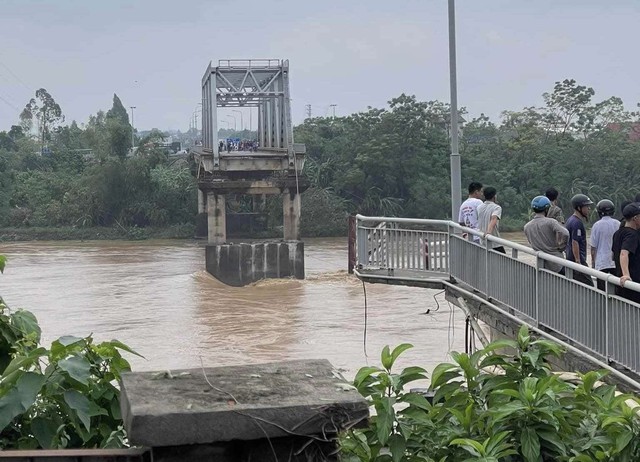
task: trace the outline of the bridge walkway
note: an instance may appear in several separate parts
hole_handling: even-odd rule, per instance
[[[609,371],[640,391],[640,306],[615,294],[615,287],[619,285],[619,278],[555,257],[508,240],[488,236],[486,241],[473,241],[474,236],[481,239],[481,234],[451,221],[380,217],[369,217],[357,215],[355,226],[355,274],[365,282],[394,284],[447,290],[452,296],[479,303],[498,312],[546,337],[554,339],[572,350],[588,357],[591,362]],[[605,291],[573,280],[573,272],[581,272],[595,280],[604,281]],[[549,262],[564,268],[564,275],[548,269]],[[640,283],[627,282],[624,287],[640,292]],[[506,255],[492,249],[502,245],[506,250]]]

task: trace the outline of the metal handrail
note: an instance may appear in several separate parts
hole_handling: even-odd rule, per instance
[[[505,246],[546,261],[581,272],[588,275],[621,287],[620,278],[608,273],[605,273],[571,261],[551,255],[541,251],[536,251],[527,246],[491,235],[487,235],[485,239],[484,234],[474,229],[462,226],[452,221],[431,219],[418,219],[394,217],[371,217],[357,214],[356,218],[358,222],[363,221],[384,222],[389,223],[444,226],[471,235],[479,237],[501,246]],[[628,281],[624,285],[625,288],[640,292],[640,283]]]
[[[378,279],[417,281],[450,280],[462,283],[476,291],[487,301],[507,308],[537,329],[549,329],[559,335],[558,340],[566,339],[591,354],[591,358],[599,357],[640,374],[640,349],[638,343],[640,332],[640,305],[614,294],[614,286],[621,287],[620,278],[492,235],[485,236],[477,231],[447,220],[371,217],[356,215],[356,275]],[[575,279],[573,271],[605,282],[605,291]],[[492,250],[492,245],[511,248],[511,256]],[[623,286],[627,289],[640,292],[640,283],[629,281]],[[534,258],[535,265],[518,258],[520,253]],[[564,274],[551,270],[545,262],[551,263],[564,270]],[[480,243],[473,241],[474,236],[480,237]],[[416,264],[416,249],[420,254]],[[406,225],[415,226],[409,230]]]

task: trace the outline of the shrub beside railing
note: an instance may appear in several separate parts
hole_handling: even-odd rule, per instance
[[[421,393],[404,391],[408,383],[425,378],[425,370],[417,367],[406,368],[398,374],[392,371],[394,361],[411,345],[403,344],[390,351],[387,346],[382,353],[382,367],[364,367],[357,373],[354,384],[361,394],[368,399],[376,411],[368,428],[351,430],[341,436],[341,460],[346,462],[453,461],[514,462],[564,461],[569,462],[614,461],[640,461],[640,421],[636,407],[640,402],[636,396],[617,393],[614,386],[599,382],[606,371],[594,371],[579,376],[579,383],[572,383],[551,372],[548,357],[562,355],[560,345],[544,340],[534,340],[524,326],[515,340],[497,341],[472,354],[452,353],[453,362],[440,364],[434,369],[431,379],[432,403]],[[501,353],[506,350],[514,354]]]

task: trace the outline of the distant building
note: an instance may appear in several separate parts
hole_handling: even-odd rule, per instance
[[[627,133],[628,140],[635,142],[640,141],[640,122],[634,122],[630,123],[609,123],[606,128],[614,132],[620,132]]]

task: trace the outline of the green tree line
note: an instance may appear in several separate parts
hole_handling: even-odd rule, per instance
[[[637,113],[625,110],[622,99],[615,97],[595,102],[595,91],[572,80],[564,80],[555,84],[552,91],[543,94],[544,106],[527,107],[519,111],[503,111],[500,122],[493,122],[484,114],[465,123],[461,129],[461,146],[463,186],[474,180],[496,187],[499,201],[504,207],[504,223],[519,228],[528,218],[530,200],[552,186],[561,192],[560,202],[566,213],[570,213],[569,197],[578,192],[586,193],[595,201],[606,197],[618,204],[640,192],[640,127]],[[335,212],[432,218],[446,218],[450,215],[449,136],[449,105],[437,101],[421,102],[412,96],[402,95],[390,101],[387,109],[375,109],[341,118],[311,118],[295,128],[296,141],[306,143],[308,156],[305,169],[315,189],[321,189]],[[463,107],[459,114],[467,114]]]
[[[69,227],[114,226],[123,228],[152,226],[161,227],[194,222],[197,204],[196,185],[188,165],[173,165],[165,151],[156,145],[163,140],[162,132],[153,131],[145,138],[137,140],[136,156],[129,156],[132,145],[132,131],[127,112],[118,96],[114,94],[112,107],[107,111],[99,111],[81,126],[74,122],[63,126],[64,117],[60,107],[45,89],[39,89],[20,115],[20,124],[0,134],[0,227]]]
[[[136,156],[129,156],[133,132],[126,109],[116,94],[108,111],[99,111],[84,124],[66,123],[62,109],[45,89],[39,89],[25,107],[18,124],[0,133],[0,227],[102,227],[133,228],[184,226],[192,233],[197,211],[197,185],[188,163],[173,163],[163,149],[156,147],[163,134],[156,130],[137,142]],[[561,206],[570,214],[569,198],[577,192],[587,193],[594,201],[607,197],[618,204],[639,192],[640,127],[638,113],[625,110],[621,98],[596,99],[594,89],[564,79],[542,96],[543,105],[504,111],[497,122],[484,115],[466,121],[460,126],[463,185],[475,180],[496,187],[504,212],[503,226],[519,228],[528,217],[530,199],[552,186],[561,191]],[[295,140],[307,145],[305,172],[312,186],[303,195],[302,232],[304,236],[345,234],[348,214],[446,218],[450,210],[449,144],[450,126],[449,104],[437,101],[421,101],[402,93],[384,108],[373,108],[344,117],[310,118],[294,128]],[[280,198],[272,197],[267,204],[268,225],[274,235],[282,224]],[[460,116],[468,116],[462,107]]]

